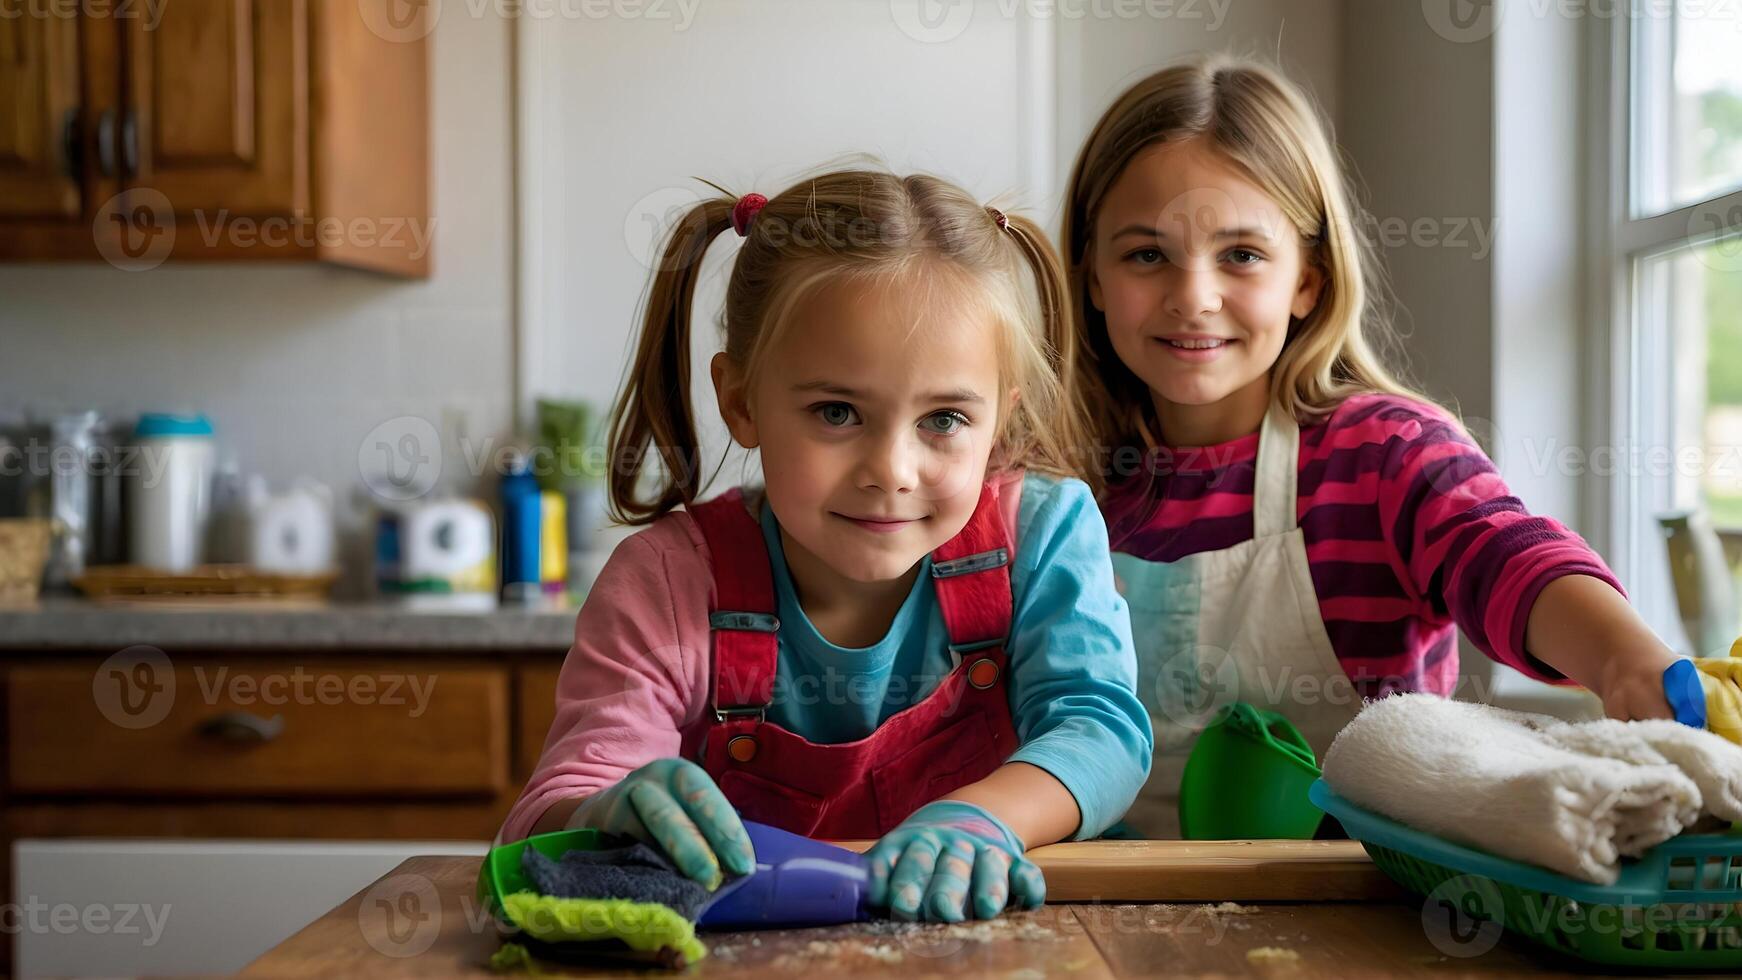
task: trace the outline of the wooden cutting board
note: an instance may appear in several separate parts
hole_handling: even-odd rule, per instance
[[[1028,857],[1041,867],[1047,883],[1048,902],[1191,902],[1378,901],[1402,898],[1408,894],[1373,865],[1358,841],[1121,841],[1099,840],[1053,844],[1029,850]],[[867,850],[872,841],[841,842],[841,846],[857,851]]]

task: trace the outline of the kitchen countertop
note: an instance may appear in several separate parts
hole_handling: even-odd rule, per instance
[[[1072,886],[1054,889],[1055,870],[1046,870],[1050,899],[1057,890],[1063,902],[981,923],[921,925],[875,922],[827,928],[702,935],[712,953],[680,976],[773,980],[837,975],[907,977],[928,976],[1217,977],[1411,977],[1432,978],[1533,975],[1571,977],[1593,972],[1575,961],[1558,959],[1520,938],[1478,931],[1471,937],[1439,930],[1421,899],[1380,895],[1339,901],[1296,893],[1296,901],[1277,901],[1275,878],[1287,861],[1249,862],[1188,888],[1165,869],[1200,842],[1148,841],[1135,844],[1097,841],[1052,847],[1104,848],[1133,882],[1144,877],[1153,891],[1148,900],[1114,896],[1129,889],[1099,890],[1092,875],[1078,874]],[[413,857],[246,967],[243,976],[498,976],[487,965],[500,940],[475,896],[479,857]],[[672,974],[616,966],[564,967],[541,962],[548,975],[660,977]],[[1344,842],[1288,842],[1333,845],[1322,855],[1352,865],[1360,845]],[[1309,863],[1282,877],[1307,885],[1324,870]],[[1371,866],[1332,872],[1345,882],[1380,877]],[[1045,868],[1051,848],[1041,847],[1029,854]],[[1085,897],[1098,891],[1111,901],[1091,904]],[[1259,848],[1276,842],[1226,842]]]
[[[71,596],[46,596],[32,602],[0,602],[0,650],[114,650],[140,644],[169,649],[236,648],[316,650],[566,650],[571,643],[578,607],[566,600],[539,607],[459,608],[452,604],[411,605],[383,600],[349,602],[281,601],[255,599],[172,601],[143,599],[94,601]]]

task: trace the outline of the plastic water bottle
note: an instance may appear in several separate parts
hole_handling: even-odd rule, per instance
[[[502,528],[502,598],[504,602],[529,603],[541,596],[541,545],[542,523],[539,487],[525,455],[517,453],[508,458],[508,472],[502,477],[501,488],[503,513]]]

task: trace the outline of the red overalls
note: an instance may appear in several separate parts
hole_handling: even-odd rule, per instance
[[[714,720],[705,733],[700,754],[702,764],[744,818],[820,839],[880,838],[919,807],[995,771],[1018,747],[1005,685],[1012,600],[1008,569],[1012,549],[998,507],[998,485],[988,482],[964,531],[933,552],[930,570],[957,666],[928,697],[890,717],[867,737],[848,743],[816,744],[765,719],[776,675],[778,623],[774,582],[762,529],[737,490],[688,508],[709,547],[715,587],[710,679]]]

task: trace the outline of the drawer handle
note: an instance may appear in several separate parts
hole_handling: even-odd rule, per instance
[[[101,177],[110,178],[116,176],[116,134],[115,130],[116,110],[112,107],[104,110],[99,118],[96,136],[99,170]]]
[[[285,726],[283,715],[279,713],[266,720],[252,713],[244,711],[231,711],[209,718],[200,725],[199,732],[202,736],[228,742],[264,743],[272,741],[282,734]]]
[[[71,109],[66,112],[63,128],[63,143],[62,147],[64,175],[76,181],[82,177],[83,145],[79,109]]]

